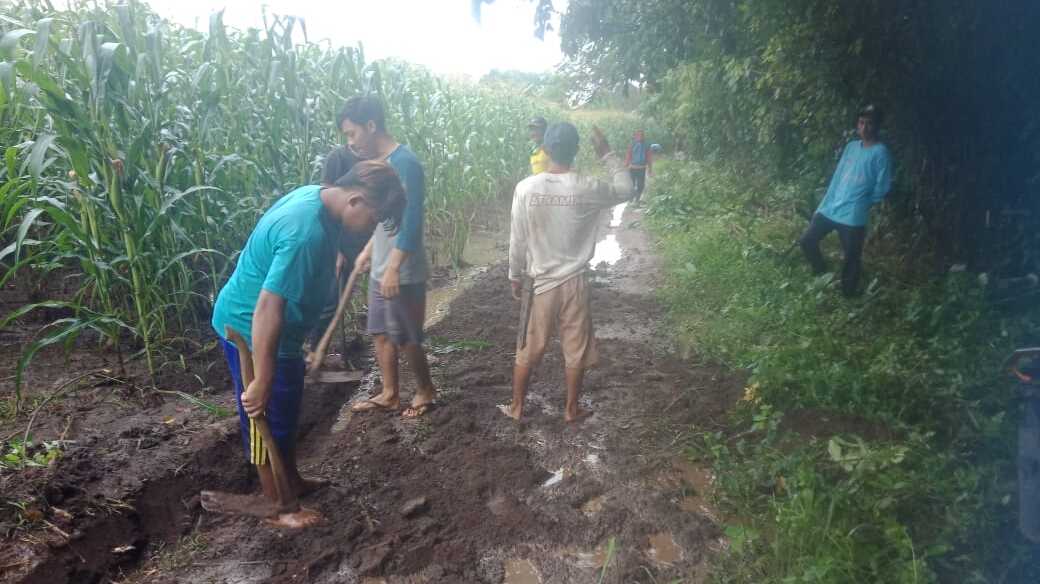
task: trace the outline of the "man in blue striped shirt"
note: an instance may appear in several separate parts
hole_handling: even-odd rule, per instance
[[[827,271],[826,263],[820,251],[820,241],[832,231],[837,231],[845,260],[841,275],[843,294],[848,297],[856,295],[861,271],[861,259],[870,207],[883,200],[891,188],[892,176],[891,158],[887,147],[877,140],[882,118],[880,110],[871,104],[860,110],[857,127],[860,139],[850,142],[845,148],[827,191],[800,242],[801,247],[814,272],[819,275]]]

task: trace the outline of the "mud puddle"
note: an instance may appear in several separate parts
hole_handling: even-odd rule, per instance
[[[503,584],[541,584],[542,581],[533,563],[528,560],[520,560],[513,559],[505,561],[505,571]]]
[[[679,561],[682,557],[682,550],[675,541],[674,537],[669,533],[658,533],[649,536],[650,546],[648,552],[649,557],[654,561],[665,564],[673,564]]]
[[[451,303],[472,284],[477,276],[487,270],[487,267],[506,258],[508,251],[509,234],[489,231],[476,231],[471,234],[463,254],[463,262],[467,267],[462,268],[446,285],[429,290],[427,296],[427,309],[425,325],[428,328],[433,326],[446,316]]]

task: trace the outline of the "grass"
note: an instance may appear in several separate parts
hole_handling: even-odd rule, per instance
[[[1016,342],[1030,334],[1029,318],[1000,313],[987,300],[987,291],[976,277],[961,272],[910,281],[896,268],[907,263],[868,243],[866,291],[861,298],[844,300],[832,275],[813,278],[797,254],[786,254],[805,222],[789,210],[794,187],[756,182],[754,175],[737,176],[705,163],[661,164],[647,216],[664,249],[667,281],[661,292],[678,338],[701,354],[749,371],[748,388],[723,432],[700,431],[692,445],[696,457],[713,465],[718,476],[720,505],[728,515],[747,519],[726,529],[733,545],[718,563],[717,582],[1031,582],[1040,577],[1015,529],[1013,387],[999,367]],[[831,413],[848,423],[811,432],[816,425],[804,412]],[[810,425],[801,434],[784,419]]]

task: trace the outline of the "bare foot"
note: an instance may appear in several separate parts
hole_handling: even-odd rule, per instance
[[[502,404],[497,406],[497,408],[501,413],[510,418],[517,421],[521,420],[522,412],[522,408],[518,408],[511,405]]]
[[[381,394],[373,398],[359,402],[353,405],[351,410],[356,413],[386,410],[397,410],[400,406],[400,401],[398,397],[388,398]]]
[[[315,510],[303,507],[297,511],[289,513],[280,513],[275,517],[269,518],[265,521],[274,527],[290,529],[300,529],[310,527],[322,522],[324,518],[320,513]]]
[[[406,419],[416,419],[421,417],[433,410],[436,404],[432,402],[416,406],[411,406],[402,412],[401,416]]]
[[[308,495],[329,485],[330,481],[321,478],[309,479],[297,475],[297,477],[292,484],[297,498]]]
[[[564,421],[568,423],[580,423],[589,417],[594,414],[592,411],[576,408],[575,412],[565,411]]]
[[[215,513],[250,516],[268,518],[278,516],[278,505],[261,495],[250,495],[238,494],[216,491],[202,491],[200,495],[200,502],[204,510]]]
[[[413,419],[421,417],[433,409],[436,405],[435,400],[436,392],[432,390],[422,391],[421,390],[416,392],[409,408],[402,412],[402,417],[408,419]]]

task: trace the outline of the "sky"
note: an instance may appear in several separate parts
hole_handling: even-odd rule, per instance
[[[210,13],[225,8],[224,23],[233,28],[263,27],[261,7],[266,5],[269,13],[300,16],[305,20],[309,41],[328,39],[336,46],[353,46],[360,40],[364,45],[367,60],[395,57],[427,66],[436,73],[448,75],[465,74],[477,79],[491,69],[510,69],[535,72],[550,70],[562,60],[559,38],[549,31],[542,42],[533,35],[535,5],[528,0],[498,0],[483,7],[481,23],[477,23],[472,16],[470,0],[147,0],[154,10],[171,21],[206,31]],[[558,0],[554,3],[558,9],[566,3]]]

